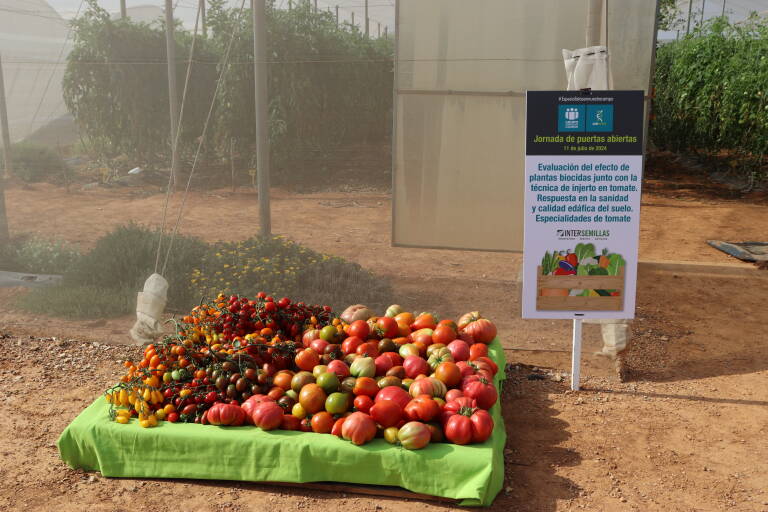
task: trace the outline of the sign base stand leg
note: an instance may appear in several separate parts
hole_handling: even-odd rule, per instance
[[[582,330],[582,319],[573,319],[573,326],[572,349],[571,381],[571,389],[577,392],[580,388],[580,366],[581,352]]]

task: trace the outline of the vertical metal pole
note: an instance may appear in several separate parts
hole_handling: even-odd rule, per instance
[[[367,39],[369,36],[369,19],[368,0],[365,0],[364,4],[365,24],[365,35]]]
[[[603,16],[603,6],[604,0],[589,0],[588,7],[586,29],[586,47],[595,46],[601,43],[602,22]]]
[[[5,192],[4,183],[5,175],[11,175],[12,169],[10,138],[7,114],[5,92],[3,73],[2,57],[0,54],[0,129],[2,137],[4,161],[4,172],[0,172],[0,246],[6,246],[10,239],[5,202]]]
[[[292,4],[292,0],[288,0],[288,7],[289,11],[291,11],[293,6]]]
[[[688,18],[687,21],[686,35],[690,34],[690,29],[692,10],[692,4],[693,0],[689,0]]]
[[[173,4],[172,0],[165,0],[166,43],[167,51],[167,64],[170,121],[171,163],[171,182],[173,187],[176,187],[177,177],[177,149],[176,140],[178,117],[178,102],[176,82],[175,42],[174,33]]]
[[[702,0],[702,9],[700,19],[700,26],[703,25],[704,17],[704,12],[705,8],[706,0]]]
[[[200,0],[199,5],[201,16],[201,25],[203,37],[207,37],[206,13],[206,5],[205,0]]]
[[[314,0],[314,13],[317,14],[318,12],[318,1],[316,0]]]
[[[388,38],[388,26],[385,26],[384,29],[384,37],[387,38]]]
[[[335,7],[335,15],[337,29],[339,26],[339,7],[337,4]]]
[[[380,38],[381,36],[381,23],[379,22],[377,22],[377,38]]]
[[[270,190],[270,161],[268,131],[267,85],[266,38],[266,21],[265,0],[252,0],[254,40],[255,107],[256,125],[256,150],[260,232],[262,236],[271,236]]]
[[[351,24],[354,28],[355,24],[355,14],[353,10],[351,13]]]
[[[577,391],[580,389],[580,364],[581,352],[582,330],[582,319],[573,319],[573,326],[572,349],[571,381],[571,389]]]
[[[726,0],[723,0],[722,11],[721,16],[725,16]]]
[[[126,0],[120,0],[120,11],[121,19],[123,19],[127,18]]]

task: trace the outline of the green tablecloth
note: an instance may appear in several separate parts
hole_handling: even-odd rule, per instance
[[[504,476],[503,452],[506,436],[498,402],[491,410],[495,425],[492,437],[483,444],[461,446],[438,442],[418,451],[409,451],[377,439],[361,447],[331,435],[277,430],[267,432],[252,426],[222,427],[163,422],[154,428],[141,428],[135,419],[125,426],[109,420],[107,402],[101,396],[69,424],[59,438],[58,447],[62,459],[72,467],[99,471],[106,477],[178,478],[300,483],[330,481],[403,487],[414,492],[461,500],[462,505],[490,505],[502,487]],[[504,375],[504,356],[500,343],[496,339],[490,346],[490,355],[500,366],[495,383],[499,389]]]

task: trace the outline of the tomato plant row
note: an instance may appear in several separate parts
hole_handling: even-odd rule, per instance
[[[356,304],[337,317],[328,307],[294,304],[288,297],[276,300],[261,293],[253,300],[233,295],[199,306],[180,320],[176,334],[146,347],[141,362],[125,361],[127,371],[120,383],[105,393],[113,420],[127,424],[136,415],[142,427],[151,427],[163,420],[227,426],[254,425],[265,430],[282,429],[332,434],[362,445],[379,435],[408,449],[422,448],[430,442],[475,443],[489,439],[494,425],[488,410],[497,402],[498,392],[492,381],[499,368],[488,355],[488,344],[496,337],[496,325],[476,312],[465,314],[458,321],[440,320],[430,312],[413,315],[394,304],[380,317],[364,306]]]

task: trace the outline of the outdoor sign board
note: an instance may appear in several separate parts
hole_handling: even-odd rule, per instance
[[[523,318],[576,319],[582,318],[625,319],[634,318],[643,154],[644,97],[642,91],[528,91],[526,98],[526,134],[524,223]]]

